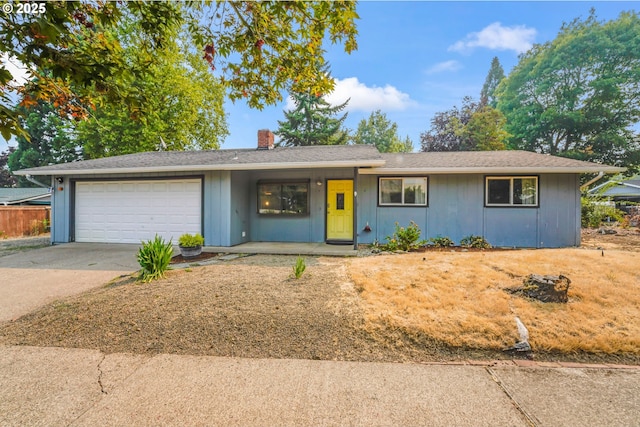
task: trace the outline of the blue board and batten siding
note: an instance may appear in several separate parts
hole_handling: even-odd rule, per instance
[[[458,243],[466,235],[482,235],[494,246],[517,247],[557,247],[576,246],[580,244],[580,199],[578,174],[539,174],[539,207],[485,207],[485,176],[480,174],[428,175],[428,207],[387,207],[378,205],[378,175],[356,175],[353,168],[322,169],[255,171],[206,171],[188,174],[183,173],[126,174],[117,179],[151,179],[193,176],[202,177],[202,232],[207,246],[231,246],[250,241],[305,242],[324,242],[326,237],[326,184],[329,179],[354,179],[356,183],[357,243],[384,242],[386,237],[393,233],[395,223],[405,226],[412,220],[422,229],[422,238],[446,236]],[[309,215],[299,216],[259,215],[257,207],[257,187],[260,180],[309,181]],[[114,175],[97,175],[65,176],[62,184],[52,181],[52,243],[72,242],[74,233],[73,214],[74,198],[73,191],[75,179],[91,180],[114,179]],[[371,232],[363,231],[368,223]]]
[[[441,236],[450,238],[457,243],[467,235],[480,235],[496,247],[557,247],[576,246],[580,244],[580,211],[579,178],[577,174],[539,174],[539,207],[485,207],[485,176],[477,174],[464,175],[432,175],[428,177],[428,207],[391,207],[378,205],[378,175],[361,175],[358,180],[358,243],[386,242],[385,238],[394,232],[395,223],[405,227],[412,220],[420,227],[424,239]],[[363,231],[366,224],[370,226],[371,232]]]
[[[350,168],[337,168],[335,169],[282,170],[268,171],[256,171],[251,173],[247,190],[249,197],[249,222],[251,226],[251,240],[259,242],[275,241],[280,242],[325,242],[326,192],[326,183],[328,179],[354,179],[354,170]],[[258,214],[257,199],[257,182],[262,181],[300,181],[309,182],[309,214],[300,217],[292,216],[266,215]]]

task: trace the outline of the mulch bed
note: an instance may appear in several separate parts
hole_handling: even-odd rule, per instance
[[[186,258],[179,254],[172,257],[170,263],[171,264],[190,263],[202,261],[217,257],[220,254],[209,252],[203,252],[199,255],[194,257],[190,257]]]

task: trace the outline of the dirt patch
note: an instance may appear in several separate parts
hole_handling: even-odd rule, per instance
[[[390,264],[385,259],[408,259],[415,256],[414,264],[424,264],[429,257],[430,270],[445,274],[450,261],[440,257],[485,257],[543,251],[505,251],[492,253],[442,253],[381,256],[353,259],[318,257],[305,257],[307,269],[300,280],[293,279],[292,268],[297,257],[264,255],[244,256],[210,265],[170,271],[166,279],[146,284],[136,282],[134,277],[121,277],[103,287],[78,296],[58,301],[15,321],[0,325],[0,344],[51,346],[97,349],[107,353],[122,352],[145,354],[165,353],[198,355],[367,361],[445,361],[467,359],[508,359],[512,357],[495,348],[467,345],[460,341],[453,345],[441,336],[428,332],[409,321],[392,321],[395,312],[411,314],[413,308],[389,295],[383,296],[385,304],[372,311],[364,285],[353,277],[355,265],[361,274],[375,276],[377,271]],[[638,354],[626,352],[560,351],[549,349],[535,354],[536,359],[639,364]],[[500,302],[485,315],[500,317],[508,324],[506,332],[474,328],[471,316],[454,318],[453,323],[468,325],[470,335],[500,335],[499,345],[511,344],[515,328],[509,306]],[[507,286],[526,273],[503,262],[490,262],[483,275],[470,278],[484,283],[488,297],[502,293],[501,289],[491,290],[493,273],[500,286]],[[405,282],[398,272],[387,271],[391,289],[421,290],[419,282]],[[460,284],[451,287],[451,308],[458,306],[460,301],[471,299]],[[609,274],[607,286],[622,286],[622,274],[617,271]],[[640,324],[636,312],[627,312],[628,334],[634,334],[632,324]],[[432,321],[436,330],[443,329],[446,317],[434,314]],[[575,292],[571,297],[574,302],[586,295]],[[468,264],[464,259],[458,259],[459,269]],[[524,316],[532,333],[536,327]],[[532,322],[544,322],[545,315]],[[423,306],[419,313],[430,313]],[[550,251],[556,259],[560,252]],[[405,266],[398,271],[411,271]]]
[[[122,352],[149,354],[165,353],[203,355],[341,360],[396,361],[412,357],[394,346],[389,346],[366,331],[356,292],[346,276],[345,259],[308,258],[307,270],[300,280],[292,279],[291,268],[296,257],[258,255],[239,259],[223,264],[169,272],[166,279],[143,285],[130,277],[123,277],[100,289],[55,303],[0,328],[0,342],[7,344],[49,346],[98,349],[107,353]],[[432,352],[422,357],[427,360],[447,358],[446,354]]]
[[[597,229],[582,229],[582,240],[581,247],[596,249],[598,248],[608,250],[620,250],[640,252],[640,228],[635,227],[626,229],[618,227],[609,227]],[[608,230],[612,231],[612,234],[603,234]]]

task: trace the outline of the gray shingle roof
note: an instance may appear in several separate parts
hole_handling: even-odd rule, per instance
[[[0,188],[0,205],[5,205],[16,204],[34,200],[43,199],[51,196],[48,188]]]
[[[381,154],[373,146],[365,145],[338,146],[278,147],[272,150],[238,149],[199,151],[149,152],[103,158],[22,170],[15,173],[22,175],[33,175],[156,172],[218,170],[245,170],[348,167],[362,167],[361,172],[370,174],[413,173],[553,173],[619,172],[625,169],[610,166],[523,151],[463,152],[444,152]]]
[[[141,171],[210,170],[231,170],[288,168],[378,166],[385,164],[375,147],[367,145],[352,145],[347,146],[276,147],[270,150],[246,149],[235,149],[196,151],[177,151],[147,152],[53,165],[21,170],[19,174],[41,175],[83,173],[111,173]]]
[[[454,171],[461,173],[526,173],[549,172],[571,172],[575,173],[586,172],[618,172],[625,169],[611,166],[525,151],[513,150],[506,150],[502,151],[444,152],[409,153],[401,154],[386,153],[382,154],[385,164],[381,171],[390,172],[395,170],[402,171],[426,171],[430,173],[450,173]]]
[[[640,179],[631,179],[620,182],[617,182],[615,186],[609,188],[601,194],[604,196],[608,196],[610,197],[619,196],[640,197]]]

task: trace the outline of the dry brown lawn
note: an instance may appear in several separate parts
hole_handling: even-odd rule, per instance
[[[618,353],[640,354],[640,252],[608,250],[586,249],[552,249],[476,252],[433,252],[390,255],[352,260],[349,269],[350,275],[360,293],[366,320],[374,327],[400,329],[409,335],[426,336],[455,347],[500,349],[513,345],[518,339],[515,317],[519,317],[528,329],[531,344],[535,351],[555,353],[571,353],[582,352],[611,354]],[[506,292],[505,288],[521,285],[524,277],[531,273],[556,275],[561,274],[571,278],[568,304],[550,304],[524,299]]]

